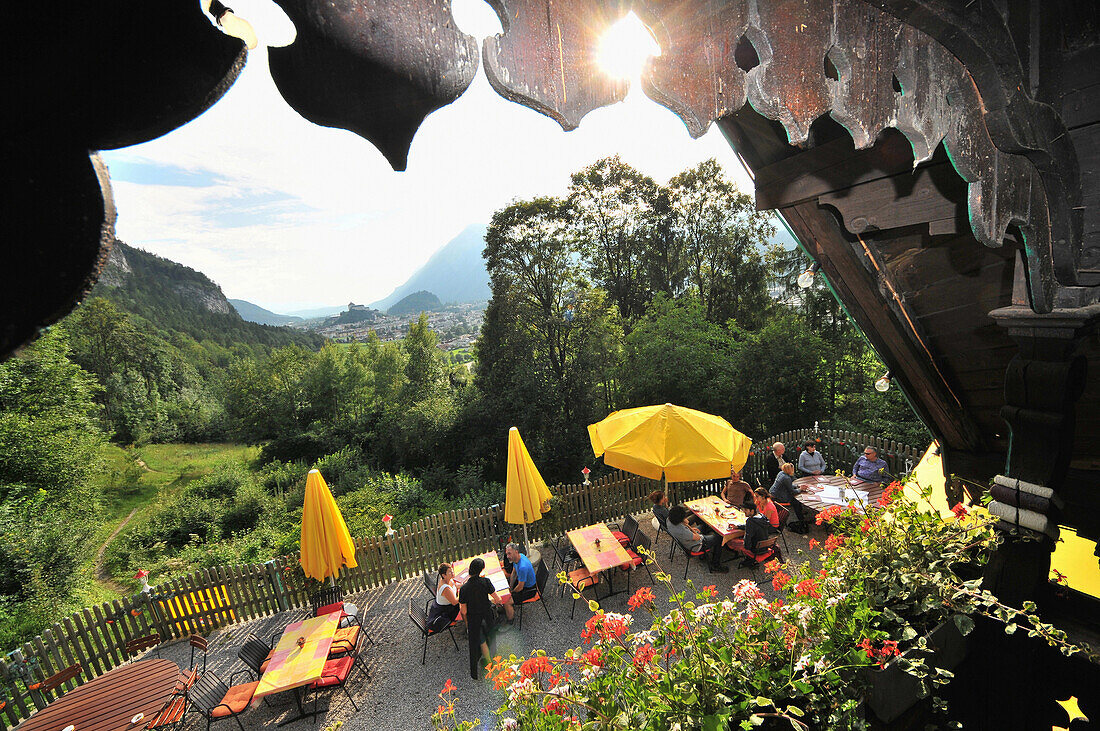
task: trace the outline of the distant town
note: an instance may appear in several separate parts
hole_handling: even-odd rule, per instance
[[[372,329],[383,342],[404,338],[411,323],[417,320],[419,312],[392,315],[361,305],[349,303],[348,310],[330,318],[306,320],[291,326],[316,332],[337,342],[364,342]],[[486,302],[461,304],[444,305],[435,310],[425,312],[430,326],[439,339],[438,347],[445,352],[469,349],[476,340],[483,321]]]

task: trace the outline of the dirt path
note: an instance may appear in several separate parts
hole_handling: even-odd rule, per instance
[[[106,548],[117,535],[124,528],[137,512],[138,508],[134,508],[107,538],[99,548],[96,555],[94,563],[94,576],[98,582],[119,594],[125,594],[127,589],[115,582],[106,570],[103,564],[103,558]]]

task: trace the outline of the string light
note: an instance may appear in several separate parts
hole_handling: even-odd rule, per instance
[[[814,276],[820,269],[820,263],[814,262],[810,268],[805,271],[798,277],[797,282],[798,286],[803,289],[806,289],[813,285]]]

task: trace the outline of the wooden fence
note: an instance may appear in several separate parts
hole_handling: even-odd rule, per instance
[[[262,564],[242,564],[203,569],[159,584],[154,591],[109,602],[62,617],[43,633],[0,659],[0,717],[11,727],[49,703],[53,696],[27,690],[27,686],[79,662],[83,673],[59,689],[59,694],[126,662],[125,646],[130,640],[157,632],[164,642],[210,632],[224,626],[307,605],[309,590],[302,578],[297,555],[287,555]],[[429,516],[397,530],[393,536],[372,536],[355,539],[357,567],[341,571],[340,584],[348,592],[363,591],[419,575],[445,561],[500,548],[511,537],[522,536],[522,528],[504,523],[502,505],[456,510]],[[617,470],[588,484],[557,485],[550,489],[555,496],[551,513],[529,527],[531,540],[545,539],[591,523],[615,521],[650,508],[647,495],[661,483]],[[775,440],[785,442],[791,459],[805,439],[818,439],[830,469],[848,469],[866,443],[879,447],[892,472],[901,475],[920,459],[920,450],[856,433],[801,430],[774,436],[755,445],[746,468],[751,478],[763,483],[766,451]],[[677,503],[719,490],[724,480],[668,484],[670,502]]]

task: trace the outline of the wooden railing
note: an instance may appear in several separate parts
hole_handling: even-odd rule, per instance
[[[90,680],[127,661],[124,645],[131,640],[157,631],[163,642],[209,632],[224,626],[307,605],[310,588],[303,581],[296,554],[276,558],[264,564],[242,564],[203,569],[159,584],[153,592],[112,601],[62,617],[43,633],[0,660],[0,716],[11,727],[53,699],[25,687],[79,662],[83,669],[79,681]],[[435,569],[440,562],[500,548],[510,537],[521,537],[523,528],[504,523],[502,505],[456,510],[433,515],[397,529],[394,535],[355,538],[357,567],[341,571],[340,584],[347,592],[356,592],[378,587]],[[552,511],[527,529],[533,541],[597,522],[608,522],[649,509],[648,495],[661,483],[618,470],[589,483],[553,486]],[[818,432],[806,429],[775,435],[755,445],[746,468],[753,481],[765,483],[764,460],[772,443],[780,440],[788,446],[787,458],[796,459],[797,449],[806,439],[819,439],[830,469],[849,469],[865,444],[874,444],[895,474],[904,474],[920,459],[921,451],[906,446],[851,432]],[[669,501],[677,503],[719,490],[724,480],[668,484]],[[75,679],[58,690],[62,692],[80,684]]]

